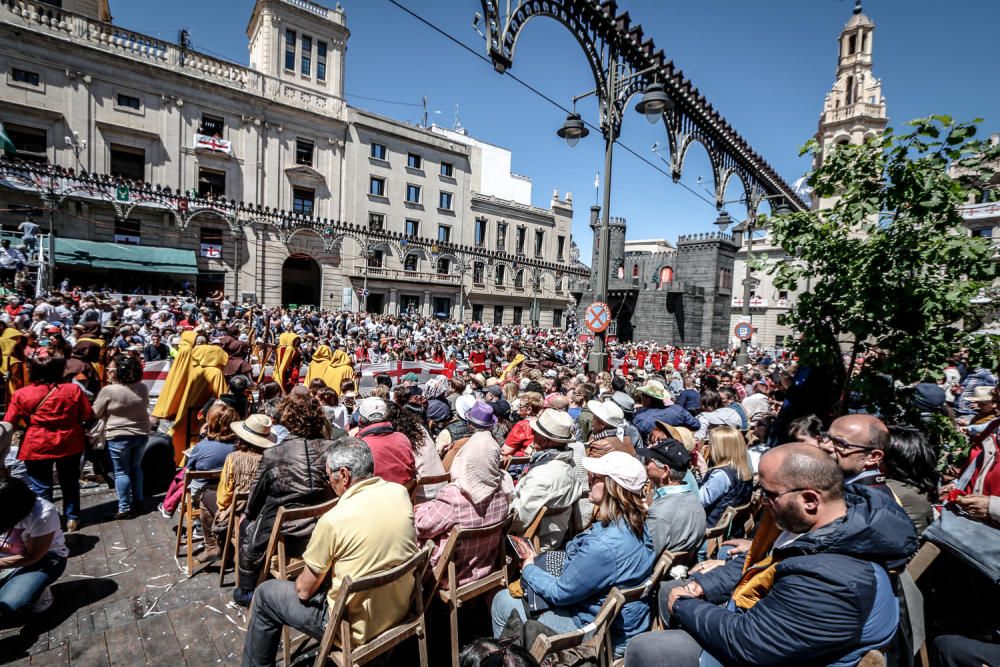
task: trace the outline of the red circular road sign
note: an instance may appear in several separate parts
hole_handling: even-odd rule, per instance
[[[591,331],[595,333],[599,333],[605,331],[611,323],[611,309],[606,303],[600,302],[593,302],[586,310],[584,317],[585,326]]]
[[[753,333],[752,325],[748,322],[739,322],[734,329],[734,333],[736,337],[743,341],[747,341],[751,340]]]

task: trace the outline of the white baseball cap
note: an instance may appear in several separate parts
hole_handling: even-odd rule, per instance
[[[369,422],[374,422],[384,420],[387,415],[387,407],[386,403],[383,399],[376,397],[369,397],[362,400],[359,405],[359,411],[361,418]]]
[[[647,475],[645,467],[633,455],[620,451],[612,451],[599,458],[591,457],[584,457],[581,462],[585,470],[594,474],[609,477],[625,489],[634,493],[641,492],[647,481]]]

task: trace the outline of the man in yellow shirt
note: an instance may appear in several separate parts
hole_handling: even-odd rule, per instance
[[[332,487],[339,497],[337,505],[319,519],[303,557],[306,567],[295,581],[268,580],[258,587],[253,597],[252,620],[247,632],[242,665],[247,666],[274,665],[282,627],[288,625],[318,639],[322,636],[343,577],[350,576],[354,579],[390,569],[409,559],[418,550],[412,508],[407,490],[403,486],[374,477],[374,463],[369,446],[357,438],[347,438],[332,447],[327,455],[327,471]],[[409,607],[413,581],[407,579],[354,596],[349,602],[347,615],[351,622],[352,641],[359,645],[392,626],[404,617]],[[332,584],[325,594],[321,589],[332,569]]]

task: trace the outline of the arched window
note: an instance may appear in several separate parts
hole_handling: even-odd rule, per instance
[[[673,282],[673,271],[672,267],[661,267],[659,274],[659,283],[660,289],[664,289],[664,286],[668,285]]]
[[[639,265],[634,263],[632,270],[632,282],[633,286],[638,286],[639,282]]]
[[[854,103],[855,99],[855,80],[853,76],[848,76],[846,83],[846,105],[850,105]]]
[[[505,279],[505,266],[501,264],[496,267],[495,279],[495,283],[498,287],[504,285]]]
[[[521,270],[516,271],[514,277],[514,288],[524,289],[524,269],[519,269]]]

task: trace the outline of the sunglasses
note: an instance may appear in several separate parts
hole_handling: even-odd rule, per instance
[[[840,450],[855,449],[866,451],[874,450],[875,448],[865,445],[860,445],[852,443],[837,436],[835,436],[826,431],[821,431],[819,434],[819,440],[832,443],[836,449]]]
[[[808,490],[805,488],[799,487],[780,492],[770,491],[762,487],[759,487],[763,498],[769,502],[773,503],[786,494]]]

